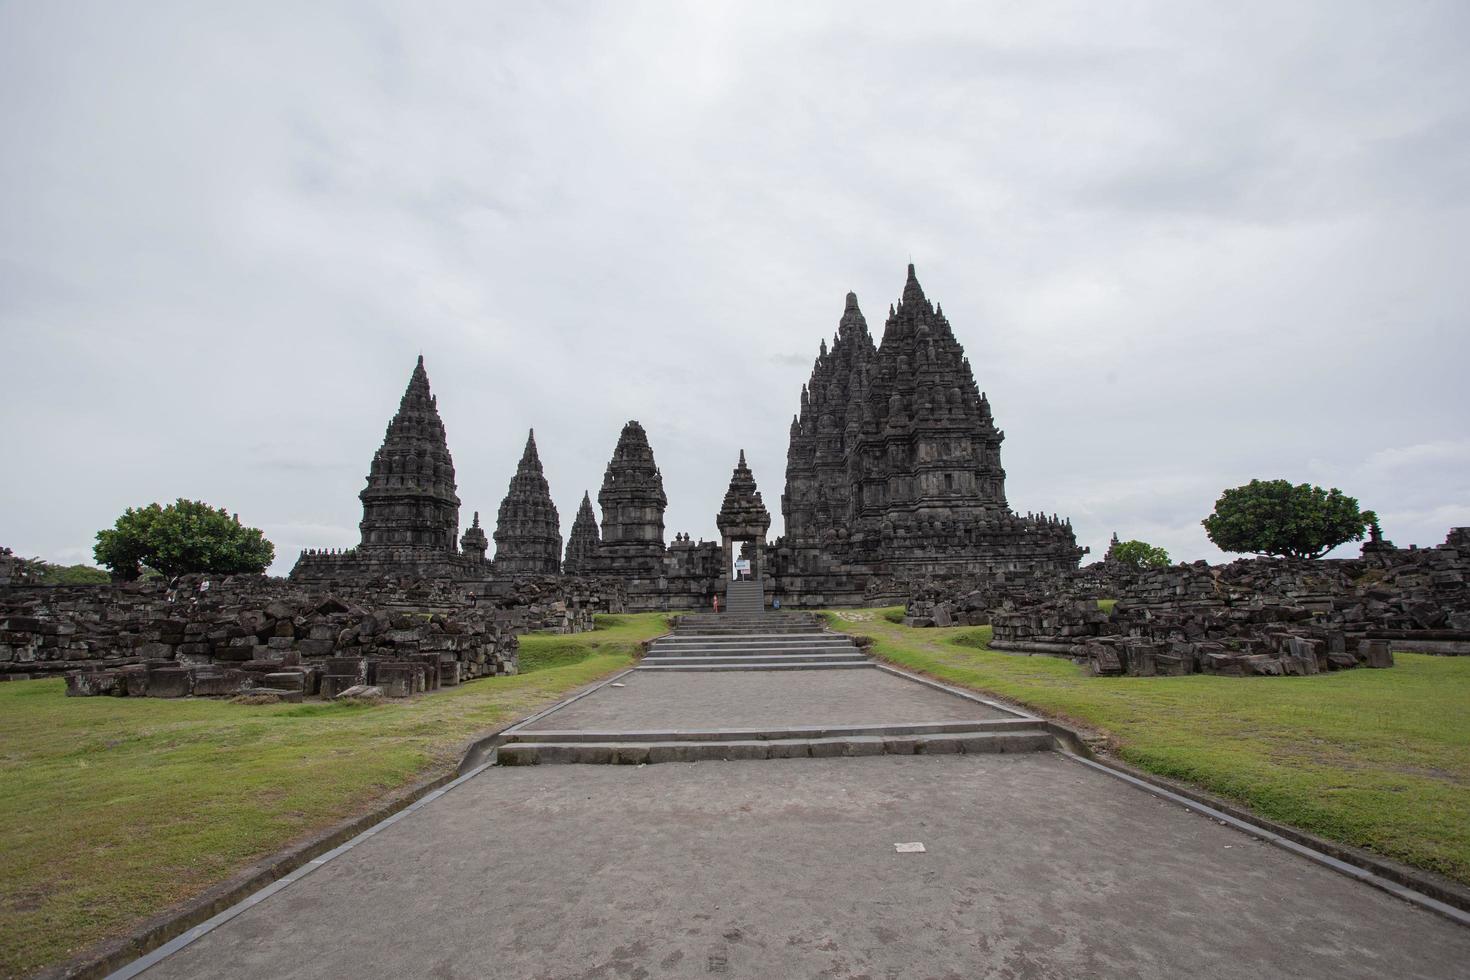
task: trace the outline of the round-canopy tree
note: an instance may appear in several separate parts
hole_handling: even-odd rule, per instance
[[[1294,485],[1285,480],[1253,480],[1247,485],[1225,490],[1217,502],[1213,513],[1202,522],[1209,539],[1223,551],[1301,558],[1318,558],[1339,544],[1363,539],[1366,528],[1377,519],[1373,512],[1360,510],[1356,499],[1345,495],[1338,489],[1327,490],[1306,484]]]
[[[166,507],[156,503],[140,508],[128,508],[112,528],[98,531],[94,554],[97,561],[120,579],[136,579],[145,566],[169,577],[190,572],[225,574],[263,572],[274,558],[274,547],[259,529],[242,526],[237,517],[201,502],[180,499]]]
[[[1110,548],[1107,557],[1122,564],[1136,568],[1167,566],[1170,562],[1169,553],[1164,549],[1139,540],[1130,540],[1115,543]]]

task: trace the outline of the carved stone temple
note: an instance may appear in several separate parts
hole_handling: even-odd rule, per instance
[[[497,574],[504,576],[556,575],[560,570],[562,542],[558,513],[552,500],[537,449],[533,430],[529,435],[520,463],[500,506],[494,538],[496,549],[494,563]]]
[[[562,569],[566,575],[584,575],[592,572],[592,563],[600,548],[600,534],[589,493],[585,493],[578,510],[568,537]]]
[[[790,429],[786,489],[781,499],[786,532],[776,551],[781,590],[797,597],[819,593],[849,599],[852,582],[867,577],[899,579],[950,574],[1055,571],[1076,567],[1082,555],[1069,522],[1055,517],[1017,515],[1008,506],[1000,449],[1005,433],[996,427],[988,397],[977,387],[971,365],[942,310],[927,299],[910,263],[901,301],[889,309],[880,345],[874,346],[856,296],[850,292],[830,350],[824,340]]]
[[[303,552],[291,573],[292,580],[311,582],[355,581],[373,578],[476,578],[489,571],[482,559],[458,551],[459,504],[454,466],[434,395],[420,355],[396,412],[387,427],[384,441],[372,459],[364,490],[359,494],[363,510],[360,545],[350,550],[312,550]]]
[[[1016,577],[1074,569],[1082,556],[1069,522],[1054,516],[1017,514],[1009,506],[1000,451],[1005,437],[943,310],[926,297],[911,264],[899,303],[889,308],[881,339],[875,344],[854,294],[849,293],[830,347],[824,339],[789,432],[786,481],[780,504],[786,532],[774,542],[766,541],[771,519],[742,451],[716,522],[722,540],[699,543],[681,532],[665,543],[666,492],[648,435],[637,420],[624,424],[599,490],[600,526],[589,494],[584,494],[563,553],[559,521],[532,434],[498,513],[493,561],[478,516],[459,542],[457,489],[443,424],[420,357],[366,481],[360,546],[346,551],[305,551],[292,572],[292,579],[325,582],[373,578],[447,578],[497,594],[520,578],[561,574],[615,579],[632,609],[706,609],[729,575],[737,543],[771,597],[789,608],[904,600],[911,580],[945,576],[1008,575]]]
[[[662,478],[644,429],[637,420],[625,423],[606,471],[598,499],[602,510],[601,543],[590,562],[594,573],[626,578],[657,576],[662,569],[664,556],[664,514],[667,504]]]

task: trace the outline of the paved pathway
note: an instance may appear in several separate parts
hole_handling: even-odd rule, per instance
[[[750,728],[799,724],[816,726],[907,723],[1011,718],[1015,716],[875,668],[837,671],[822,670],[699,672],[632,671],[619,680],[625,687],[607,686],[527,726],[528,730],[581,729],[620,731],[655,729]]]
[[[490,768],[245,911],[144,974],[148,978],[646,978],[652,977],[1007,978],[1444,978],[1463,975],[1470,958],[1470,931],[1046,749],[1052,742],[1036,722],[868,665],[790,669],[794,646],[829,642],[798,617],[697,618],[660,647],[671,666],[647,665],[513,733],[500,758],[526,765]],[[721,635],[774,628],[788,645],[769,652]],[[663,765],[551,765],[556,761],[668,761]],[[724,670],[699,669],[714,641]],[[922,842],[923,853],[898,853],[896,843]],[[872,755],[916,751],[964,752],[956,755]]]
[[[565,977],[607,980],[650,977],[1097,978],[1462,978],[1470,958],[1470,931],[1049,752],[1013,756],[890,757],[614,767],[569,765],[490,769],[229,922],[146,973],[147,978]],[[898,854],[894,843],[923,841],[925,854]]]

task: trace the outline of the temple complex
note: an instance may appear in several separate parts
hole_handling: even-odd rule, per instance
[[[518,579],[563,573],[615,581],[631,610],[704,608],[723,590],[738,552],[766,592],[788,608],[903,601],[913,580],[979,575],[1023,578],[1075,569],[1082,555],[1069,522],[1055,516],[1018,514],[1008,505],[1000,449],[1005,437],[943,310],[926,297],[910,264],[900,301],[889,309],[880,344],[875,344],[854,293],[849,293],[830,348],[824,339],[790,428],[781,538],[767,543],[771,519],[742,451],[716,522],[722,540],[698,543],[682,532],[665,545],[667,495],[646,431],[637,420],[624,424],[598,492],[601,526],[585,493],[563,555],[559,522],[532,433],[496,519],[494,561],[486,561],[488,542],[477,518],[457,542],[459,501],[444,428],[420,357],[363,489],[362,544],[344,552],[304,551],[291,577],[311,582],[377,577],[453,578],[494,596],[507,593]]]
[[[496,548],[494,566],[497,576],[554,575],[560,571],[562,542],[558,513],[550,495],[532,430],[506,496],[500,505],[494,537]]]

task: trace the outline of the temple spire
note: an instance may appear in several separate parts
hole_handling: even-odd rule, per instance
[[[565,574],[586,574],[594,571],[594,562],[600,547],[600,535],[589,492],[585,493],[576,515],[568,539],[562,569]]]
[[[523,455],[500,506],[494,538],[496,546],[495,571],[501,576],[556,574],[560,568],[562,545],[558,515],[547,484],[531,429]]]
[[[924,293],[917,279],[914,263],[908,263],[907,277],[902,296],[902,305],[906,308],[910,308],[916,303],[922,303],[926,300]]]
[[[458,534],[458,508],[453,463],[447,445],[445,432],[420,353],[395,415],[388,425],[384,440],[373,459],[365,488],[359,495],[363,508],[361,547],[367,548],[425,548],[454,553]]]

